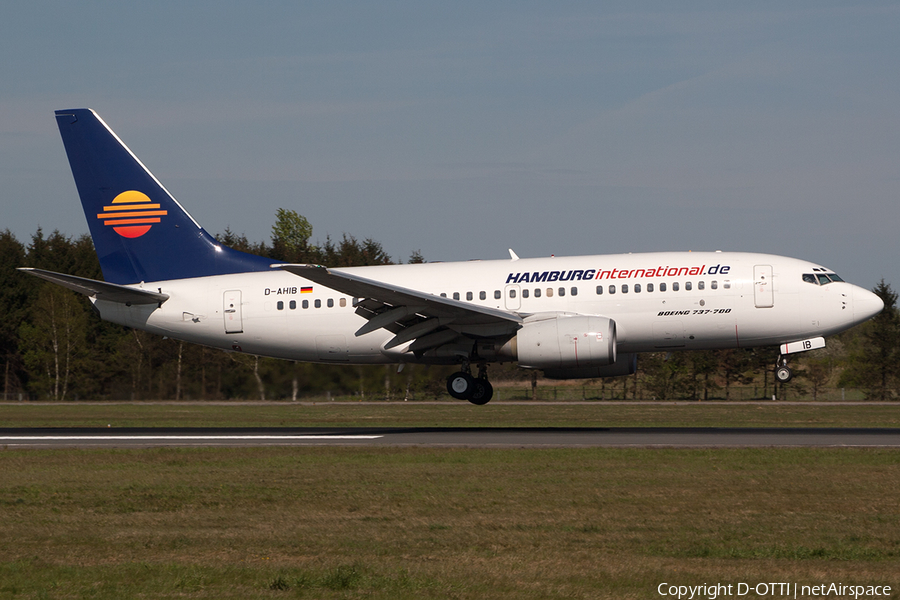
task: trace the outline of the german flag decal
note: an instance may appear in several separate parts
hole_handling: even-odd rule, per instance
[[[160,204],[154,204],[146,194],[132,189],[121,193],[114,198],[111,205],[105,206],[103,212],[97,215],[98,219],[102,220],[106,226],[112,226],[115,232],[126,238],[136,238],[145,234],[156,223],[160,223],[160,217],[168,215],[166,210],[160,210]]]
[[[309,286],[311,287],[301,287],[300,292],[303,293],[312,293],[313,289],[313,287]]]

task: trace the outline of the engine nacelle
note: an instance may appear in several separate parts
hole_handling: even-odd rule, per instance
[[[513,340],[518,361],[521,367],[547,370],[562,369],[578,369],[616,364],[616,329],[614,320],[605,317],[581,315],[569,316],[557,315],[552,318],[530,322],[526,321]]]

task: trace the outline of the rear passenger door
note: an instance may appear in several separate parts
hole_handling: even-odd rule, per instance
[[[241,294],[241,290],[230,290],[224,292],[223,303],[225,334],[234,334],[243,332],[242,323]]]

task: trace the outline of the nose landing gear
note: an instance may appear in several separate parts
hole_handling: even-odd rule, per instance
[[[780,355],[776,362],[775,375],[776,379],[781,383],[787,383],[792,379],[793,375],[792,371],[788,366],[787,361],[787,357],[783,355]]]
[[[448,377],[447,384],[448,393],[454,398],[467,400],[473,404],[478,405],[483,405],[489,402],[493,395],[493,388],[487,378],[486,369],[486,365],[479,365],[479,372],[477,377],[471,376],[469,365],[465,364],[462,370],[455,373]]]

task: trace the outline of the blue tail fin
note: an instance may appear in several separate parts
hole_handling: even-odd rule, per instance
[[[125,284],[244,272],[269,270],[272,260],[240,252],[221,245],[196,222],[102,120],[91,109],[56,110],[56,117],[105,280],[112,283]]]

